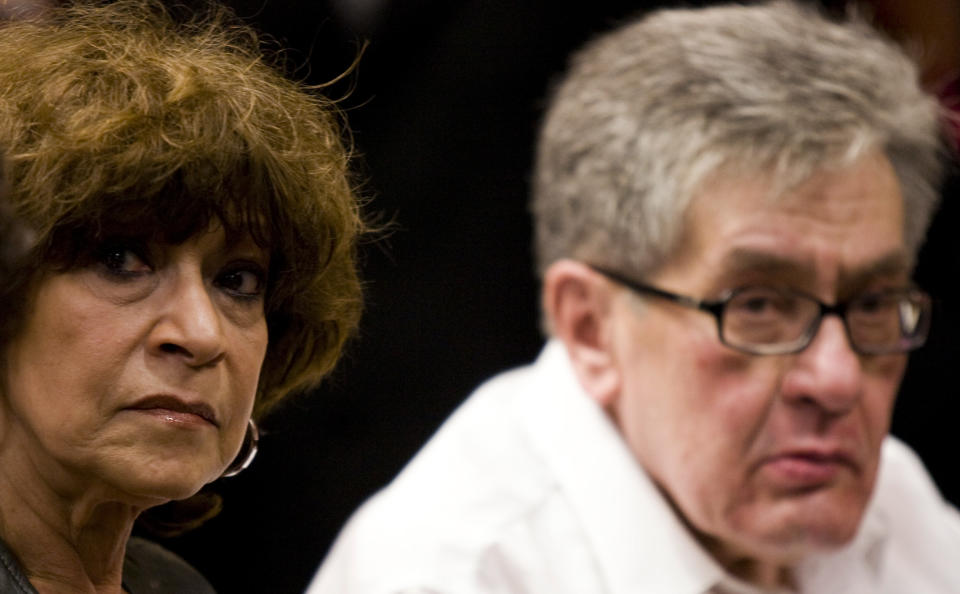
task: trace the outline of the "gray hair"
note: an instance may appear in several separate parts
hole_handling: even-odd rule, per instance
[[[692,197],[713,174],[763,175],[775,180],[774,193],[790,189],[818,170],[849,165],[866,153],[880,148],[893,164],[904,197],[906,246],[916,255],[938,201],[943,172],[940,113],[935,99],[919,88],[917,69],[901,50],[865,24],[853,21],[843,24],[829,21],[811,9],[780,1],[754,6],[735,5],[689,10],[660,10],[602,36],[574,55],[569,72],[553,96],[539,139],[533,194],[538,269],[541,275],[552,262],[565,256],[640,275],[653,271],[670,256],[681,236],[683,215]]]

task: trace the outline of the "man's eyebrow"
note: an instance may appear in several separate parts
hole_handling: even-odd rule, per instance
[[[766,251],[749,249],[734,249],[724,260],[718,272],[718,278],[727,278],[739,276],[752,275],[787,281],[798,284],[812,284],[816,279],[816,267],[813,262],[801,261]],[[845,269],[840,271],[839,286],[847,289],[842,292],[852,292],[861,289],[876,279],[907,275],[912,268],[912,260],[905,249],[895,249],[855,269]]]
[[[809,262],[800,261],[767,251],[751,249],[739,248],[731,251],[723,261],[717,273],[718,278],[728,278],[747,275],[754,275],[770,278],[776,278],[801,283],[812,283],[815,279],[816,274],[814,265]]]
[[[841,287],[845,287],[854,291],[861,290],[872,281],[877,279],[907,276],[912,269],[912,259],[906,250],[900,249],[893,251],[862,266],[852,270],[842,270],[839,283]]]

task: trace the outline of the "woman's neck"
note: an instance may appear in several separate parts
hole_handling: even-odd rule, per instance
[[[0,451],[0,536],[19,561],[30,583],[41,593],[79,593],[116,594],[122,592],[121,584],[124,553],[134,522],[141,509],[125,504],[111,501],[87,490],[65,493],[52,487],[29,470],[29,465],[8,455],[10,451]]]

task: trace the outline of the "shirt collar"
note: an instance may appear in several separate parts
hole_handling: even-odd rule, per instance
[[[526,404],[532,408],[524,418],[529,419],[531,438],[550,467],[578,517],[612,594],[644,593],[703,594],[721,579],[723,571],[696,542],[637,463],[605,412],[583,392],[573,372],[563,345],[557,341],[550,341],[536,363],[538,391]]]
[[[635,459],[606,413],[581,389],[562,343],[552,339],[544,349],[535,366],[537,389],[525,405],[530,407],[526,415],[532,440],[551,469],[577,515],[612,594],[655,593],[684,594],[704,594],[731,580],[720,565],[701,547]],[[825,580],[843,579],[851,584],[873,582],[879,570],[875,561],[885,533],[882,520],[872,514],[868,514],[855,540],[846,548],[801,565],[799,578],[804,590]],[[835,588],[835,581],[827,588],[832,591],[855,591]]]
[[[881,591],[880,582],[889,541],[890,523],[877,504],[875,496],[867,509],[857,533],[852,542],[846,546],[831,552],[812,556],[798,566],[798,574],[803,591],[815,592],[832,591],[851,593],[868,593]]]

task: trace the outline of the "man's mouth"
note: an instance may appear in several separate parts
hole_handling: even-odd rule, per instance
[[[859,473],[859,465],[851,454],[841,449],[811,448],[784,451],[766,458],[760,464],[761,471],[776,485],[788,489],[810,489],[826,485],[833,482],[843,473]]]

